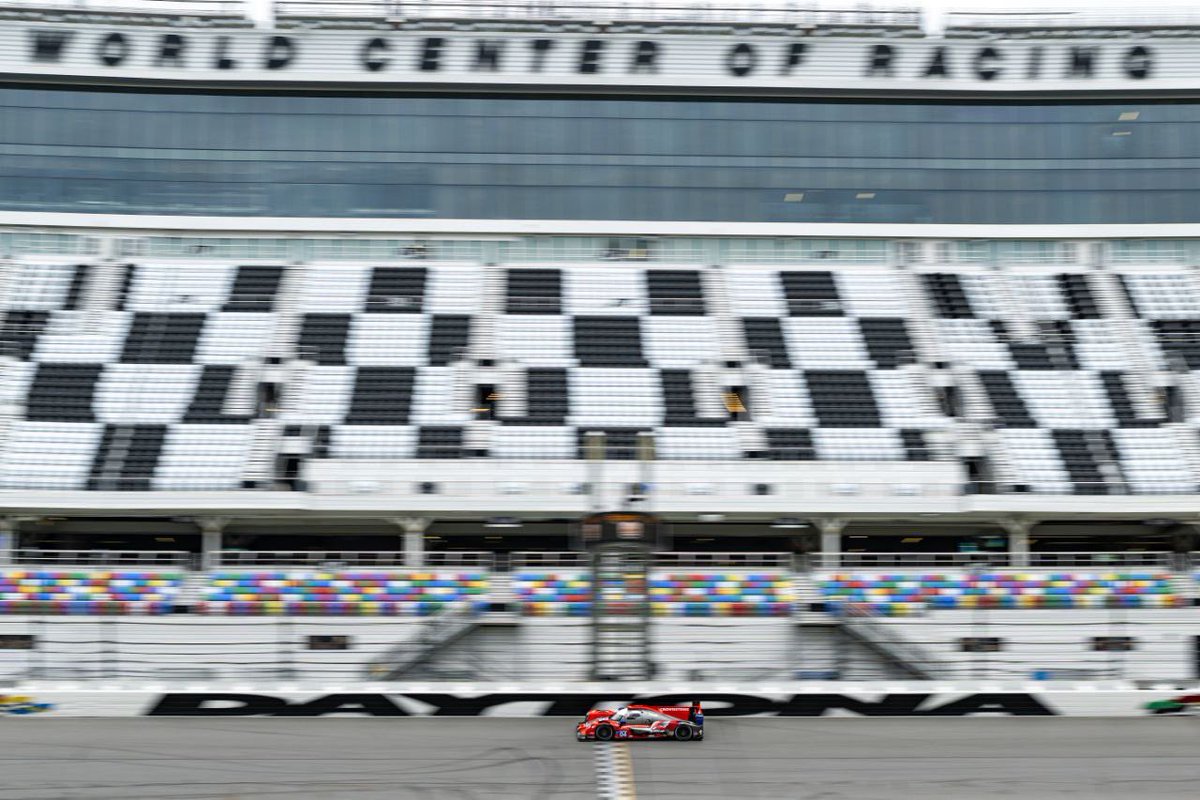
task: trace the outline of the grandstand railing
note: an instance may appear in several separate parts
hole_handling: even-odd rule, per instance
[[[1167,27],[1200,28],[1200,15],[1179,9],[1140,10],[1136,16],[1132,13],[1116,14],[1102,10],[1044,11],[951,12],[946,18],[946,29],[956,32],[1008,29],[1028,32],[1051,29],[1058,31],[1066,31],[1102,28],[1138,29]]]
[[[759,568],[782,569],[790,568],[792,561],[792,554],[784,552],[740,553],[732,552],[656,552],[653,557],[655,567],[686,567]]]
[[[1173,553],[1140,551],[1136,552],[1055,552],[1033,553],[989,552],[912,553],[822,553],[809,555],[809,563],[813,569],[894,568],[944,568],[961,569],[984,568],[1039,568],[1050,569],[1066,567],[1104,568],[1109,567],[1151,567],[1169,569],[1173,562]]]
[[[792,565],[793,554],[782,552],[674,552],[662,551],[653,553],[653,567],[658,568],[750,568],[789,569]],[[509,562],[513,571],[525,569],[587,569],[590,564],[589,554],[581,552],[546,552],[522,551],[510,554]]]
[[[306,567],[368,567],[413,569],[418,568],[474,568],[488,570],[492,569],[495,557],[494,553],[486,551],[461,551],[425,552],[420,557],[420,564],[416,563],[416,559],[401,551],[258,551],[222,550],[214,554],[213,565],[220,568],[242,568],[295,566]]]
[[[2,0],[0,8],[36,8],[40,11],[48,12],[85,11],[95,13],[116,13],[244,18],[246,7],[244,0]]]
[[[327,17],[331,16],[426,20],[467,20],[525,22],[580,22],[605,23],[629,21],[646,22],[812,25],[846,25],[888,27],[918,27],[921,21],[920,11],[908,9],[876,9],[860,7],[849,9],[798,8],[793,4],[768,3],[761,0],[719,0],[715,2],[691,3],[674,0],[631,3],[620,0],[596,0],[592,2],[561,2],[555,0],[381,0],[281,0],[274,5],[278,17]]]
[[[509,562],[513,571],[525,569],[585,569],[589,567],[590,559],[588,553],[578,552],[552,552],[518,551],[510,554]]]
[[[11,551],[6,564],[4,552],[0,550],[0,565],[25,566],[149,567],[181,569],[192,566],[196,558],[194,554],[183,551],[133,551],[111,550],[57,550],[17,549]]]

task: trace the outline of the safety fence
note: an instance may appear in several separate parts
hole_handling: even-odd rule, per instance
[[[125,683],[215,681],[362,681],[378,679],[422,681],[587,681],[593,664],[591,619],[498,618],[462,613],[442,618],[134,617],[0,617],[0,682],[40,681]],[[867,681],[871,680],[1178,681],[1198,679],[1196,653],[1200,632],[1190,611],[1128,611],[1112,609],[1059,612],[953,612],[921,618],[873,618],[832,620],[827,624],[800,624],[788,619],[652,619],[646,624],[654,679],[685,681]]]

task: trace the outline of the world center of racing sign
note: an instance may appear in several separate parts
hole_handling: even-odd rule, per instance
[[[440,32],[389,30],[268,31],[31,23],[10,21],[0,24],[0,71],[7,80],[42,80],[119,83],[155,83],[355,87],[583,88],[634,91],[734,89],[784,93],[953,92],[1186,92],[1200,87],[1200,38],[969,40],[909,37],[863,38],[749,35],[702,36],[663,34]]]

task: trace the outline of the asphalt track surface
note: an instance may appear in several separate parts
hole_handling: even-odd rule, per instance
[[[0,718],[0,800],[203,798],[207,800],[331,800],[531,798],[553,800],[596,797],[593,747],[572,739],[572,719],[102,719]],[[704,743],[642,742],[630,744],[638,798],[736,798],[844,800],[1039,800],[1043,798],[1196,798],[1200,792],[1200,718],[1062,719],[883,719],[709,718]]]

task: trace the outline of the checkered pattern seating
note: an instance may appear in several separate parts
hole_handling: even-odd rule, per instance
[[[1049,573],[1013,571],[995,571],[975,574],[963,572],[929,573],[839,573],[821,577],[819,585],[827,603],[837,606],[851,605],[860,610],[874,614],[896,616],[921,613],[933,609],[993,608],[998,609],[1141,608],[1164,608],[1177,606],[1181,600],[1174,593],[1169,574],[1155,571]]]
[[[443,609],[448,604],[459,601],[482,604],[487,587],[486,575],[476,572],[432,572],[324,571],[289,570],[285,571],[239,571],[214,573],[209,579],[200,609],[203,613],[238,615],[308,615],[425,616]]]
[[[126,571],[10,570],[0,571],[0,613],[57,615],[142,614],[161,614],[170,613],[181,585],[182,577],[179,573]]]
[[[651,575],[648,588],[650,611],[654,616],[694,616],[715,617],[738,616],[788,616],[791,612],[792,591],[789,576],[781,573],[656,572]],[[516,574],[514,582],[515,592],[526,614],[538,616],[547,615],[585,616],[590,613],[592,595],[589,575],[585,573],[528,572]],[[610,602],[620,602],[621,598],[609,597]]]

